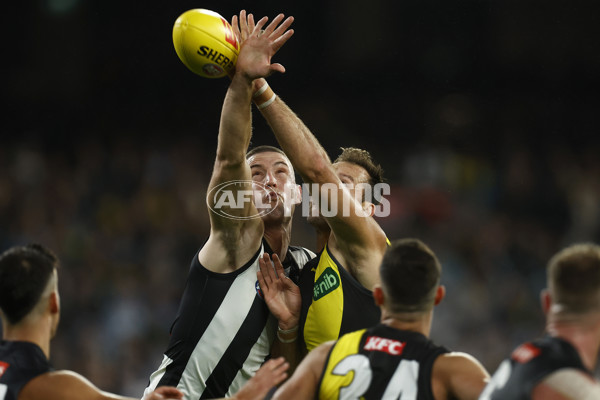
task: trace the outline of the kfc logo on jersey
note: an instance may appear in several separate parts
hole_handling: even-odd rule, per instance
[[[5,362],[0,361],[0,376],[2,376],[7,369],[11,365]]]
[[[375,336],[369,336],[366,341],[364,348],[364,350],[371,351],[379,351],[387,353],[391,355],[401,355],[406,343],[401,342],[394,340],[379,337]]]
[[[512,353],[511,358],[516,361],[522,364],[527,362],[539,355],[541,351],[539,348],[530,343],[525,343],[519,347]]]

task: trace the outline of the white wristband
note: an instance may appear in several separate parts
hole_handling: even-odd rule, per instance
[[[269,88],[269,84],[267,83],[266,83],[252,95],[254,96],[252,97],[257,97],[259,96],[263,93]]]
[[[267,107],[274,102],[277,96],[274,92],[272,96],[269,100],[257,106],[259,110],[260,109],[263,109]]]

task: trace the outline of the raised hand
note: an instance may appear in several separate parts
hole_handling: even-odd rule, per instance
[[[283,357],[278,358],[267,361],[257,372],[233,397],[234,400],[252,400],[265,398],[270,389],[277,385],[287,378],[286,370],[290,367]]]
[[[280,14],[270,23],[264,27],[268,20],[268,17],[263,17],[255,24],[253,14],[247,14],[244,9],[240,13],[239,20],[235,15],[232,19],[232,27],[240,42],[241,47],[236,64],[236,74],[241,74],[250,80],[268,76],[275,72],[285,73],[285,68],[280,63],[271,63],[272,56],[287,42],[294,32],[292,29],[288,29],[293,22],[294,18],[290,17],[284,20],[284,15]]]
[[[273,265],[267,252],[259,260],[259,271],[257,271],[257,276],[264,299],[271,313],[278,319],[279,327],[283,330],[291,329],[298,326],[301,304],[301,297],[299,288],[292,280],[285,276],[284,270],[279,257],[275,254],[272,255]]]

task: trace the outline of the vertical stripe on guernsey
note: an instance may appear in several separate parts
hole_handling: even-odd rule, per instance
[[[268,356],[276,331],[276,322],[269,312],[265,302],[258,294],[257,274],[259,258],[268,248],[264,242],[251,259],[243,266],[234,272],[222,274],[209,271],[199,263],[197,253],[193,260],[177,316],[171,330],[171,338],[161,365],[150,377],[150,383],[145,393],[149,392],[158,386],[167,385],[176,386],[191,399],[217,398],[232,395],[255,374]],[[304,249],[291,246],[283,262],[286,272],[300,268],[309,260]]]
[[[217,274],[207,270],[198,263],[196,256],[192,266],[178,317],[173,326],[170,346],[165,355],[170,359],[175,360],[167,365],[157,386],[173,385],[185,391],[190,398],[199,398],[205,394],[214,397],[222,397],[245,361],[245,357],[241,360],[225,359],[221,362],[229,347],[235,348],[247,347],[246,354],[254,346],[260,346],[263,357],[269,354],[270,343],[265,340],[257,340],[264,328],[268,314],[268,310],[263,300],[256,296],[255,284],[256,280],[256,268],[251,268],[264,251],[262,246],[249,262],[237,271],[229,274]],[[225,380],[217,382],[210,375],[216,375]],[[255,371],[246,371],[251,376]],[[253,316],[251,311],[259,313]]]

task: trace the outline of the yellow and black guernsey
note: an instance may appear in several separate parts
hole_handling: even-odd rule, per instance
[[[302,271],[299,282],[302,298],[302,305],[300,321],[300,340],[303,341],[308,351],[327,341],[336,340],[343,334],[376,325],[380,320],[380,309],[375,305],[372,292],[360,284],[335,258],[325,245],[323,250],[318,256],[307,263]]]
[[[437,346],[425,336],[417,332],[399,330],[380,324],[371,328],[350,333],[341,337],[330,351],[315,396],[318,400],[359,399],[367,400],[378,399],[426,400],[434,400],[431,381],[433,363],[438,356],[448,352],[446,348]]]

